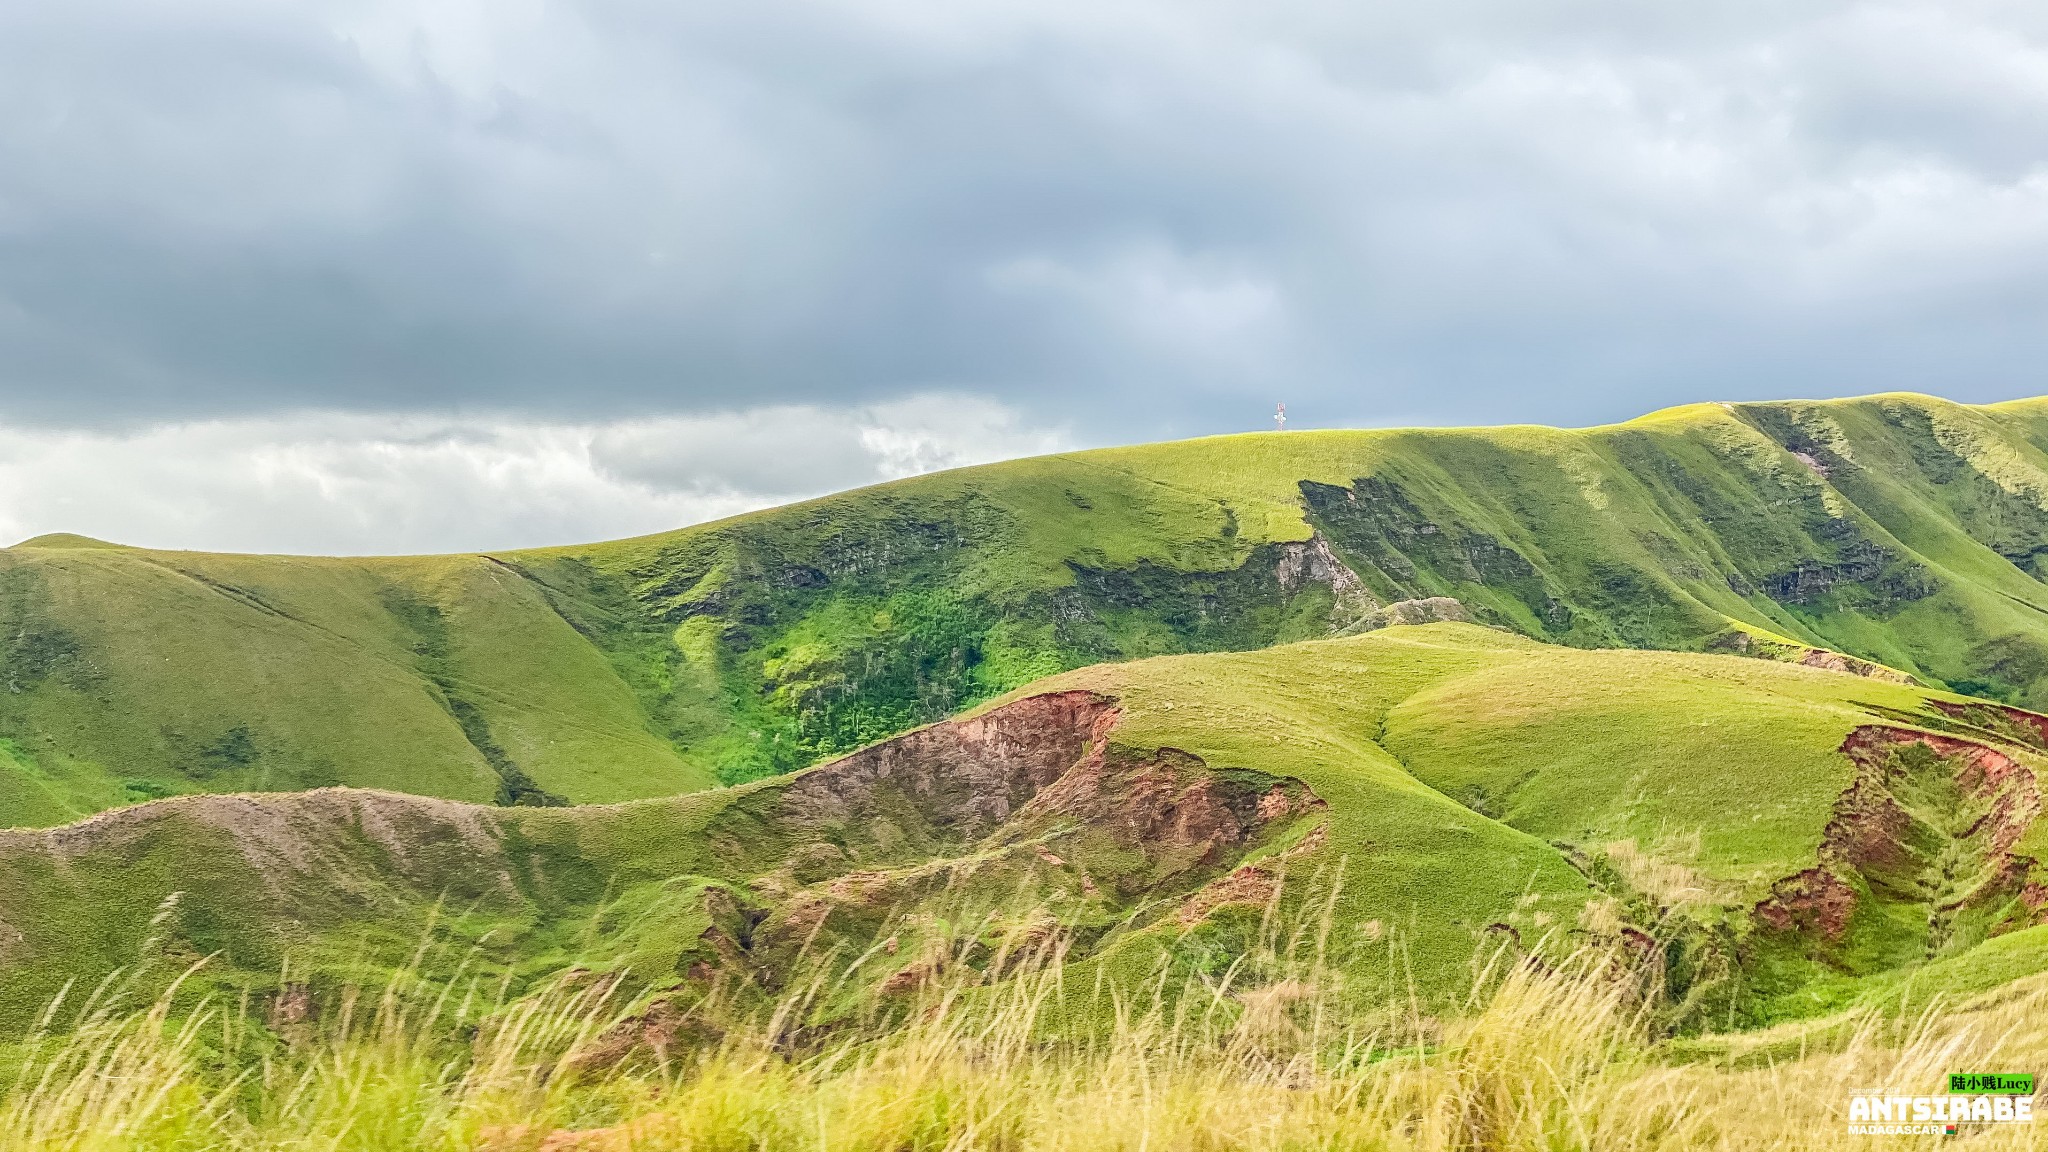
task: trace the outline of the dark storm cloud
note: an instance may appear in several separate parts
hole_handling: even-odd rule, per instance
[[[0,7],[0,416],[60,425],[121,424],[317,408],[386,412],[471,409],[579,421],[793,404],[858,406],[931,391],[990,397],[1089,442],[1248,427],[1282,397],[1309,424],[1610,419],[1684,399],[1922,388],[1975,399],[2036,390],[2048,292],[2048,18],[2024,4],[1222,3],[827,2],[708,5],[628,0],[363,2],[77,0]]]

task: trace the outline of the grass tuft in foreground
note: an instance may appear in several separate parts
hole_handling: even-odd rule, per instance
[[[1221,978],[1128,989],[1101,978],[1083,987],[1055,941],[998,966],[1012,974],[994,985],[939,978],[911,996],[874,994],[849,1018],[840,999],[860,961],[820,960],[809,978],[764,998],[761,989],[733,989],[660,1012],[615,1000],[618,979],[573,969],[517,999],[478,975],[427,983],[410,966],[378,987],[340,986],[320,1011],[296,1001],[184,1004],[177,991],[126,1009],[117,983],[49,1014],[49,1027],[17,1054],[0,1094],[0,1147],[10,1152],[398,1152],[626,1152],[796,1149],[812,1152],[947,1152],[951,1150],[1618,1149],[1838,1148],[1868,1141],[1847,1135],[1843,1109],[1852,1090],[1931,1093],[1949,1070],[2039,1068],[2048,1056],[2048,981],[2025,979],[1978,1003],[1934,1008],[1908,1020],[1874,1009],[1797,1031],[1660,1041],[1641,975],[1613,953],[1583,951],[1550,963],[1502,950],[1476,971],[1467,1011],[1448,1019],[1425,1018],[1412,1004],[1360,1006],[1316,956],[1318,931],[1274,931],[1270,914],[1262,943]],[[2047,1131],[2008,1125],[1975,1136],[1973,1148],[2033,1147]]]

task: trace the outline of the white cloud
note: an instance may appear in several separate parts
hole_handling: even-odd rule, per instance
[[[1014,412],[985,400],[939,394],[877,406],[836,409],[796,406],[592,424],[322,412],[166,425],[125,432],[46,431],[0,427],[0,538],[11,541],[60,530],[153,547],[332,554],[376,554],[479,550],[586,541],[659,531],[787,501],[926,471],[1067,448],[1063,430],[1026,427]]]

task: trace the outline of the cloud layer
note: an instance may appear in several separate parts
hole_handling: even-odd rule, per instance
[[[2021,3],[1876,2],[1644,6],[1604,0],[1480,0],[1365,6],[1310,0],[960,0],[681,5],[645,0],[83,0],[0,9],[0,410],[57,423],[151,420],[315,407],[392,411],[466,405],[587,417],[794,403],[862,403],[936,389],[988,394],[1050,422],[1079,409],[1114,417],[1128,439],[1247,426],[1280,397],[1315,421],[1616,418],[1675,399],[1921,386],[1985,396],[2034,389],[2048,284],[2048,11]]]
[[[1021,427],[1011,412],[977,398],[933,396],[854,409],[789,406],[729,413],[583,424],[314,412],[170,424],[132,431],[0,431],[0,545],[54,531],[76,532],[122,543],[208,550],[375,554],[484,550],[578,542],[659,531],[769,505],[931,470],[1061,449],[1065,436]]]
[[[205,435],[295,438],[306,410],[366,423],[349,460],[430,427],[446,445],[528,445],[617,429],[613,478],[703,508],[807,489],[768,451],[673,489],[675,461],[634,437],[782,420],[791,412],[861,412],[931,394],[977,398],[1020,428],[1063,429],[1090,444],[1259,427],[1281,399],[1298,425],[1605,421],[1685,400],[1921,389],[1972,400],[2038,392],[2048,329],[2048,9],[2011,0],[1803,0],[1648,6],[1616,0],[1474,0],[1368,5],[1313,0],[787,0],[721,5],[628,0],[72,0],[0,5],[0,424],[166,452],[165,471]],[[868,447],[824,448],[832,476],[865,474]],[[475,474],[540,485],[545,468],[509,465]]]

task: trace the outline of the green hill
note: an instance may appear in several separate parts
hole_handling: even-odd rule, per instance
[[[1539,949],[1604,938],[1655,952],[1666,966],[1673,1010],[1711,1024],[1811,1014],[1890,987],[1925,965],[2013,974],[2048,967],[2039,932],[2014,934],[2048,918],[2038,775],[2048,758],[2048,717],[1842,672],[1723,655],[1571,650],[1464,623],[1396,628],[1245,653],[1169,657],[1067,672],[967,714],[792,776],[670,798],[562,809],[464,804],[369,790],[174,798],[101,815],[61,830],[0,832],[0,1031],[20,1030],[66,979],[90,980],[132,959],[152,931],[174,959],[218,953],[215,978],[268,980],[287,962],[305,980],[369,953],[402,957],[437,913],[446,930],[512,972],[626,968],[647,988],[698,989],[724,972],[774,987],[807,951],[866,956],[872,987],[911,989],[946,955],[986,963],[1010,941],[1067,936],[1075,963],[1136,977],[1160,962],[1219,971],[1240,956],[1276,890],[1307,900],[1339,875],[1328,946],[1362,995],[1444,1002],[1468,988],[1471,955],[1490,939]]]
[[[347,783],[479,802],[589,802],[674,793],[708,785],[714,777],[649,728],[644,710],[618,669],[553,611],[538,587],[487,557],[370,561],[202,555],[32,544],[9,550],[0,566],[0,595],[7,639],[0,704],[0,820],[17,825],[55,823],[131,801],[187,791],[287,790]]]
[[[0,825],[47,826],[137,800],[172,794],[348,785],[507,805],[605,802],[666,795],[785,772],[931,721],[1064,669],[1171,653],[1246,650],[1417,619],[1470,618],[1569,647],[1717,650],[1859,668],[1873,663],[1969,694],[2048,707],[2048,400],[1970,408],[1916,395],[1837,402],[1692,406],[1592,430],[1509,428],[1256,434],[1046,457],[926,476],[648,538],[488,556],[353,560],[213,555],[112,547],[75,537],[41,537],[0,553]]]

